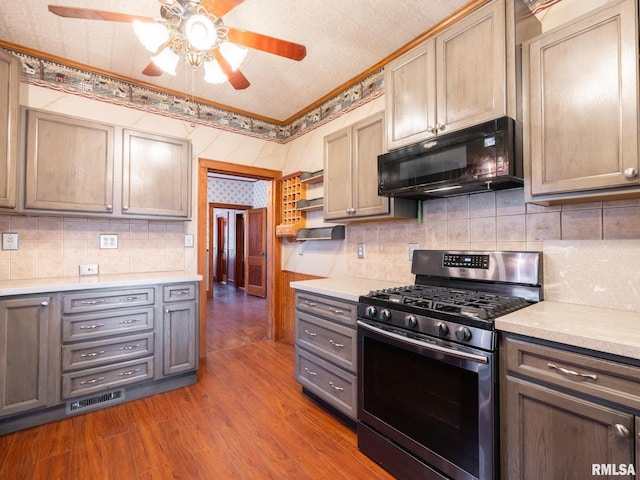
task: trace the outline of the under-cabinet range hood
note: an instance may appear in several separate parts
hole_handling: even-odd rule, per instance
[[[414,199],[424,199],[519,187],[523,185],[522,146],[522,124],[509,117],[502,117],[491,121],[395,150],[378,157],[378,195]]]

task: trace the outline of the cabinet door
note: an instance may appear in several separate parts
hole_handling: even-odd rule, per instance
[[[28,114],[27,133],[25,209],[30,209],[101,213],[111,213],[113,209],[113,149],[114,131],[112,126],[40,111],[30,110]]]
[[[166,217],[188,218],[190,213],[191,185],[191,163],[190,142],[186,140],[138,132],[130,130],[123,130],[123,165],[122,210],[123,214],[156,215]]]
[[[436,113],[435,42],[430,40],[394,60],[385,67],[386,112],[386,131],[388,148],[393,149],[420,141],[435,135]]]
[[[507,376],[507,402],[506,413],[503,417],[506,427],[506,436],[503,446],[507,454],[507,470],[505,478],[516,480],[532,480],[558,478],[592,478],[592,464],[603,464],[628,465],[634,463],[635,428],[634,416],[538,385]]]
[[[579,191],[638,184],[638,125],[637,121],[638,55],[636,1],[628,0],[599,10],[594,14],[538,37],[525,48],[525,78],[528,82],[528,89],[525,93],[528,119],[530,144],[528,154],[531,173],[531,195]]]
[[[33,298],[13,299],[0,301],[0,416],[18,413],[47,405],[48,399],[47,386],[49,371],[48,355],[50,302],[50,297],[31,297]]]
[[[506,78],[505,25],[504,2],[494,1],[466,16],[436,37],[436,49],[437,69],[436,82],[438,90],[437,95],[437,133],[443,134],[505,115],[506,109]]]
[[[353,125],[353,207],[355,211],[353,216],[358,217],[377,215],[383,215],[389,213],[390,198],[378,196],[377,187],[378,182],[377,175],[377,156],[385,152],[384,137],[384,113],[382,112]]]
[[[16,209],[17,205],[16,185],[17,180],[18,142],[19,131],[18,126],[19,60],[7,52],[0,50],[0,160],[0,208]]]
[[[347,217],[352,209],[352,128],[346,127],[324,138],[324,219],[328,220]]]
[[[195,302],[181,302],[179,303],[169,304],[165,305],[163,318],[164,322],[163,331],[164,344],[163,351],[163,371],[164,375],[169,375],[192,370],[197,368],[197,322]]]

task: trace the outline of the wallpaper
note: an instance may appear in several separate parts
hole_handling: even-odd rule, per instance
[[[257,181],[249,181],[209,177],[207,191],[208,203],[221,203],[239,205],[249,205],[254,208],[267,207],[267,198],[268,182],[263,180]]]

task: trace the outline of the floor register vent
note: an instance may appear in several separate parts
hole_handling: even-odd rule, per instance
[[[125,391],[122,389],[82,399],[73,400],[66,403],[66,414],[77,413],[93,409],[101,408],[105,406],[122,402],[125,398]]]

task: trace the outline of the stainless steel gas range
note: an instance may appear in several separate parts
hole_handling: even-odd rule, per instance
[[[495,318],[542,300],[542,258],[539,252],[477,252],[419,250],[414,252],[412,269],[416,284],[371,292],[358,300],[358,441],[360,450],[400,479],[470,479],[487,480],[498,478],[498,440],[497,334],[494,324]]]

